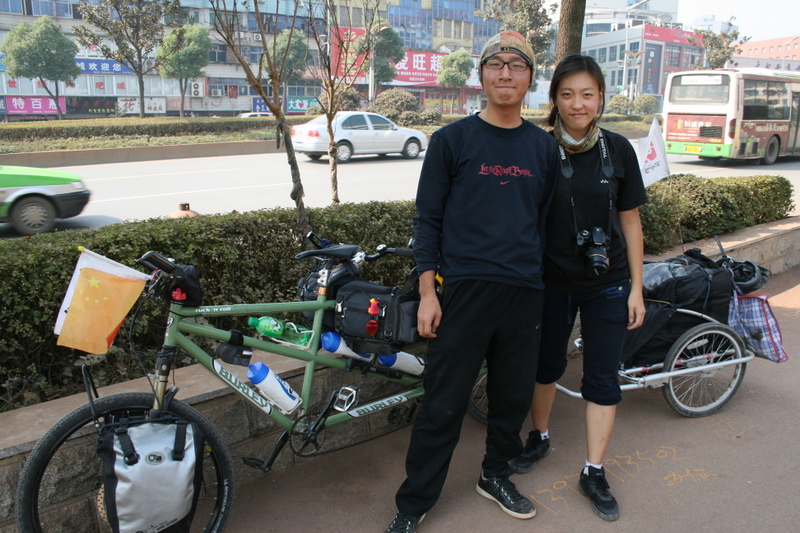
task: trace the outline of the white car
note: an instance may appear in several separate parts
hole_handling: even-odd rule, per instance
[[[336,113],[333,124],[334,136],[337,148],[337,159],[339,163],[347,163],[354,154],[378,154],[399,153],[409,159],[416,158],[427,146],[427,137],[425,133],[416,130],[400,127],[385,117],[373,113],[348,111]],[[295,151],[306,154],[313,161],[328,153],[329,137],[327,131],[327,120],[324,114],[306,123],[292,127],[291,134]]]
[[[270,112],[248,112],[244,113],[237,114],[237,118],[260,118],[273,117],[274,115]]]

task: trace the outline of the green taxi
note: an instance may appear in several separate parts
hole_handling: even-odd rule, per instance
[[[90,192],[78,175],[68,172],[57,170],[26,167],[0,165],[0,222],[10,223],[18,233],[28,236],[52,230],[57,219],[63,219],[78,216],[90,200]]]

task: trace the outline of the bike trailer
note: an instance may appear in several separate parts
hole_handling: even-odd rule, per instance
[[[645,263],[644,270],[646,316],[643,326],[628,332],[623,350],[622,363],[625,368],[650,365],[662,362],[673,343],[685,332],[692,327],[709,321],[708,317],[722,324],[727,324],[730,301],[733,289],[733,278],[730,270],[723,268],[709,268],[696,264],[683,264],[673,261]],[[678,309],[692,310],[697,314],[677,313]]]

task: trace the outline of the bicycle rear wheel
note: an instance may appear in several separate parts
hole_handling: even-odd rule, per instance
[[[105,506],[103,502],[103,462],[94,450],[99,436],[88,404],[71,412],[54,425],[38,442],[25,462],[17,488],[16,512],[19,531],[40,533],[69,532],[105,533],[112,531],[105,518]],[[222,532],[229,518],[233,499],[234,481],[231,457],[223,438],[215,427],[201,413],[184,403],[173,399],[168,411],[174,415],[199,426],[205,434],[205,448],[202,487],[190,532]],[[147,416],[153,404],[153,395],[148,393],[123,393],[97,399],[94,404],[99,420],[106,422],[122,417],[136,420]]]
[[[488,398],[486,389],[488,376],[488,372],[482,372],[477,378],[473,386],[469,400],[468,407],[468,413],[477,421],[484,424],[488,423]],[[482,368],[485,368],[486,364],[485,361]]]
[[[663,367],[664,372],[688,369],[694,369],[694,372],[672,377],[664,385],[662,392],[666,401],[674,411],[684,416],[693,418],[708,416],[717,412],[733,397],[742,382],[746,368],[746,362],[737,363],[722,367],[708,368],[712,364],[745,358],[745,351],[741,339],[733,329],[723,324],[705,323],[689,329],[671,347],[665,359]]]

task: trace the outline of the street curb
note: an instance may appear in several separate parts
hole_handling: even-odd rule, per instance
[[[54,151],[50,152],[31,152],[0,155],[0,165],[25,166],[43,168],[129,162],[189,158],[277,153],[285,151],[283,147],[277,148],[274,139],[264,141],[236,141],[213,143],[207,143],[103,149]]]

